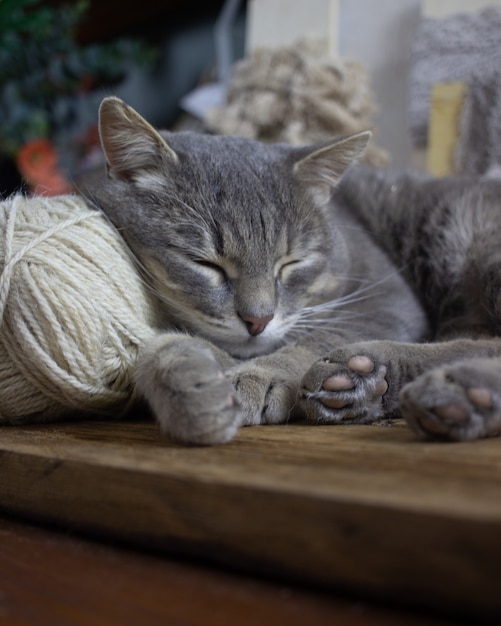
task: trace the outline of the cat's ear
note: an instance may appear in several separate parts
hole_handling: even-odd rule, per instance
[[[140,177],[142,173],[146,173],[160,169],[166,162],[177,163],[178,157],[159,133],[132,108],[116,97],[107,97],[102,101],[99,111],[99,133],[102,147],[105,153],[109,175],[114,178],[131,180]]]
[[[313,150],[294,164],[293,169],[294,174],[304,183],[309,186],[321,202],[326,202],[331,194],[332,188],[336,186],[345,170],[356,161],[363,153],[372,134],[369,130],[336,140],[329,144]]]

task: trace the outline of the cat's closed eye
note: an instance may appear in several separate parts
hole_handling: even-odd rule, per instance
[[[283,257],[275,266],[275,277],[277,281],[289,289],[300,290],[308,289],[317,279],[319,275],[325,268],[325,259],[319,254],[315,252],[309,252],[307,255]]]
[[[206,274],[215,282],[221,284],[226,283],[229,279],[226,270],[220,265],[212,261],[204,259],[195,259],[194,262],[198,267],[203,269]]]
[[[277,269],[276,276],[280,282],[285,282],[290,275],[294,270],[298,268],[302,261],[301,259],[292,259],[281,263]]]

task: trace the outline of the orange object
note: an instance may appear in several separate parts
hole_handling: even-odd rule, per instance
[[[70,192],[73,189],[58,166],[58,159],[56,151],[50,141],[46,139],[36,139],[25,144],[20,150],[17,156],[17,165],[19,170],[32,192],[37,195],[54,196]]]

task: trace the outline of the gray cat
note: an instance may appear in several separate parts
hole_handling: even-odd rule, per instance
[[[187,133],[157,132],[132,109],[116,98],[105,98],[100,109],[100,135],[107,162],[107,178],[90,186],[88,191],[127,241],[163,312],[157,339],[145,348],[137,367],[136,382],[165,433],[187,444],[214,444],[229,441],[242,425],[280,423],[299,417],[317,423],[366,423],[401,411],[419,435],[463,440],[496,432],[500,416],[496,381],[501,379],[501,362],[496,357],[497,291],[496,234],[490,221],[495,210],[495,182],[455,196],[448,205],[447,194],[432,183],[391,180],[357,169],[336,189],[345,170],[361,155],[371,134],[365,132],[310,148],[266,144],[238,138]],[[446,211],[434,211],[435,196],[442,197]],[[441,342],[421,343],[432,336]],[[477,212],[469,213],[472,198]]]

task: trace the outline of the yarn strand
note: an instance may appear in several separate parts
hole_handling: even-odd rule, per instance
[[[85,220],[90,216],[95,216],[95,212],[91,211],[68,218],[64,221],[53,226],[33,239],[14,254],[12,252],[12,247],[14,235],[18,196],[13,200],[10,210],[7,208],[8,214],[5,235],[5,251],[3,271],[0,276],[0,326],[2,322],[5,306],[8,296],[13,272],[14,268],[30,251],[41,243],[53,237],[62,231],[71,227]]]
[[[4,267],[0,276],[0,327],[2,323],[5,307],[10,287],[12,273],[6,270],[6,267],[12,256],[12,245],[16,214],[16,206],[13,201],[12,204],[4,203],[4,211],[6,214],[5,220],[6,224],[5,233],[5,246]]]
[[[0,203],[0,423],[16,423],[53,420],[84,413],[104,414],[119,417],[136,401],[136,393],[132,374],[140,350],[155,334],[155,307],[148,291],[135,267],[129,251],[120,236],[100,212],[92,209],[78,196],[61,196],[52,198],[26,197],[19,195]]]

